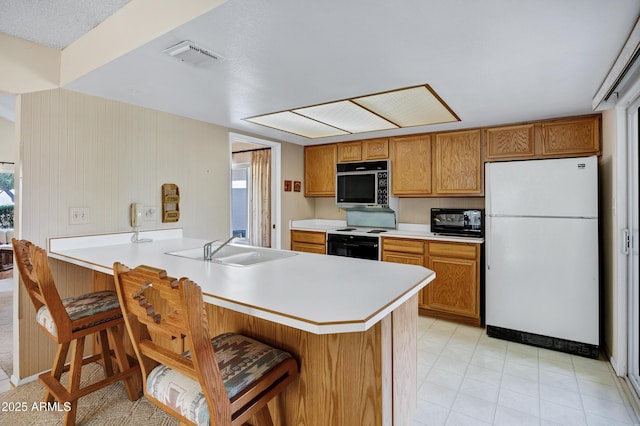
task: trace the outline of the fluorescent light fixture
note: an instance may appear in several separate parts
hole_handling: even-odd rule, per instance
[[[245,120],[276,129],[310,138],[318,138],[417,126],[460,121],[457,116],[432,89],[428,84],[332,102],[247,118]]]
[[[317,138],[350,134],[348,132],[297,114],[290,111],[281,112],[245,119],[248,121],[268,127],[286,131],[295,134],[309,138]]]
[[[398,126],[379,116],[359,106],[348,100],[336,102],[293,110],[296,113],[344,130],[350,133],[357,133],[398,128]]]
[[[439,123],[459,121],[458,117],[449,110],[435,93],[430,90],[427,86],[419,86],[411,88],[387,92],[353,99],[353,101],[367,109],[387,118],[401,127],[409,127]]]

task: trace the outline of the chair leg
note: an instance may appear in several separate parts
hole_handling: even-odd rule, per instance
[[[120,372],[128,371],[131,368],[128,357],[124,348],[122,336],[116,326],[107,329],[114,351],[118,367]],[[128,397],[133,402],[139,398],[140,393],[136,385],[136,378],[130,375],[124,379],[124,382]]]
[[[101,330],[99,333],[100,346],[101,354],[103,362],[103,366],[106,377],[111,377],[114,373],[113,368],[113,364],[111,358],[109,343],[107,334],[106,330]]]
[[[59,382],[63,371],[70,344],[70,342],[65,342],[58,345],[51,372],[50,373],[55,380]],[[48,390],[47,390],[44,398],[44,402],[54,402],[55,398],[53,394]]]
[[[260,426],[273,426],[273,422],[270,413],[269,409],[267,405],[265,405],[262,409],[258,411],[255,415],[257,421]]]
[[[84,343],[85,339],[83,336],[73,341],[73,350],[71,356],[69,376],[68,386],[68,390],[70,394],[70,404],[71,406],[69,411],[65,412],[64,419],[64,426],[75,426],[78,398],[76,393],[80,388],[81,371],[83,364]]]

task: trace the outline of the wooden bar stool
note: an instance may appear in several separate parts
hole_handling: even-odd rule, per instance
[[[65,412],[64,425],[74,425],[77,411],[77,400],[81,397],[118,381],[124,381],[128,397],[131,401],[137,400],[139,395],[134,376],[141,370],[135,361],[132,366],[125,352],[121,334],[117,328],[124,323],[116,293],[112,291],[102,291],[62,300],[55,285],[48,262],[45,250],[25,240],[12,239],[12,243],[20,277],[36,310],[36,321],[58,345],[52,370],[41,374],[39,378],[46,390],[44,402],[70,403],[70,410]],[[84,365],[101,359],[106,377],[98,382],[80,389],[81,370]],[[85,336],[98,333],[101,354],[83,359]],[[69,370],[69,379],[67,389],[60,382],[61,374]],[[72,350],[70,364],[65,364],[70,346]],[[114,370],[114,357],[117,371]]]
[[[262,425],[273,425],[267,403],[281,392],[298,374],[297,364],[290,354],[239,334],[227,333],[211,338],[201,288],[186,278],[178,280],[167,276],[166,271],[146,266],[140,266],[132,270],[116,262],[114,269],[116,286],[126,325],[141,367],[145,397],[185,424],[226,426],[243,424],[254,415]],[[178,353],[165,347],[162,338],[183,339],[190,351]]]

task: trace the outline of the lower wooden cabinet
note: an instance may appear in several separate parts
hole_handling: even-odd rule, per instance
[[[382,261],[421,265],[436,271],[436,278],[420,293],[418,300],[420,313],[425,315],[459,322],[477,326],[482,325],[481,308],[481,244],[449,242],[383,237],[382,242]]]
[[[326,236],[325,232],[304,231],[296,230],[291,230],[291,250],[296,251],[320,254],[326,254]]]
[[[429,242],[428,246],[426,267],[436,272],[436,279],[425,288],[423,300],[423,310],[430,315],[446,319],[455,319],[469,324],[481,326],[481,287],[480,283],[481,269],[480,244],[475,244],[444,242]]]

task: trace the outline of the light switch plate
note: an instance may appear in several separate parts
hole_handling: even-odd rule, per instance
[[[157,208],[154,206],[144,206],[143,208],[143,212],[144,220],[147,221],[154,221],[156,220]]]
[[[73,225],[86,224],[90,224],[90,209],[87,207],[71,207],[69,210],[69,224]]]

